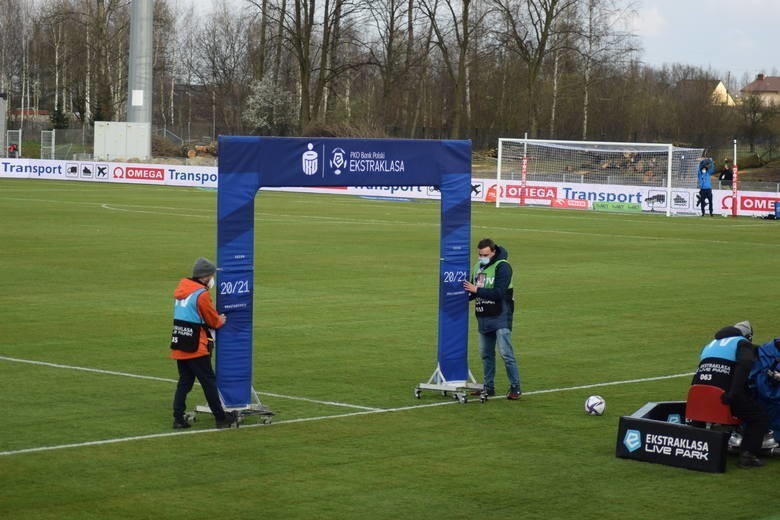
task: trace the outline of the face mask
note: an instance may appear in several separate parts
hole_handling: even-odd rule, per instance
[[[479,257],[479,263],[482,265],[486,265],[490,262],[491,258],[487,257]]]
[[[215,283],[215,277],[211,277],[209,280],[208,285],[208,289],[212,289],[214,287]]]

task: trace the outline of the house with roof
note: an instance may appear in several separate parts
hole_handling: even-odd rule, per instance
[[[741,93],[745,96],[753,95],[759,97],[764,105],[768,105],[773,104],[780,107],[780,77],[776,76],[766,76],[763,74],[758,74],[755,80],[741,89]]]
[[[19,107],[10,111],[10,120],[16,122],[23,121],[45,123],[50,122],[50,111],[46,110],[29,108],[20,109]]]
[[[719,80],[695,79],[686,79],[678,82],[675,88],[675,92],[678,97],[682,99],[691,98],[708,98],[713,105],[730,106],[735,106],[735,101],[728,91],[723,82]]]

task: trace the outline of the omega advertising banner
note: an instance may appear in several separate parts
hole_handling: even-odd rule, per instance
[[[253,309],[254,281],[254,199],[261,187],[372,186],[437,186],[441,193],[441,208],[438,345],[437,354],[439,368],[446,380],[466,380],[468,375],[467,352],[469,311],[467,294],[461,285],[469,270],[471,214],[471,143],[467,141],[388,140],[312,138],[223,137],[219,141],[219,165],[217,251],[217,309],[228,316],[227,324],[217,331],[216,365],[218,386],[226,406],[237,407],[250,404],[252,392]]]
[[[499,195],[502,202],[544,206],[566,209],[628,212],[665,213],[668,206],[673,213],[694,214],[699,212],[699,189],[675,187],[670,195],[664,187],[529,181],[524,188],[516,181],[502,179],[500,185],[493,179],[474,178],[472,182],[471,201],[494,203]],[[91,161],[29,159],[0,159],[0,178],[103,182],[191,187],[214,189],[218,186],[218,169],[212,166],[137,164]],[[298,159],[308,161],[311,178],[322,176],[338,177],[342,175],[356,177],[358,173],[388,174],[397,173],[407,164],[380,152],[332,151],[330,157],[315,149],[315,139],[306,141],[312,145],[311,153]],[[377,175],[359,177],[367,181],[344,186],[338,181],[320,182],[312,181],[313,185],[281,187],[263,186],[267,190],[406,199],[439,199],[438,177],[433,175],[431,184],[394,185],[389,183],[395,176],[386,176],[384,181],[376,184],[369,182],[370,178],[376,179]],[[741,191],[736,199],[730,190],[714,189],[713,193],[714,215],[731,216],[735,203],[738,215],[762,217],[775,213],[775,207],[780,201],[780,194],[775,192]],[[329,175],[324,168],[332,163],[341,173]]]

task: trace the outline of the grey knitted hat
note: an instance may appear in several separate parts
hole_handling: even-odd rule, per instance
[[[197,279],[207,277],[213,275],[216,271],[216,267],[214,263],[203,257],[199,257],[195,262],[193,266],[192,277]]]
[[[733,326],[741,332],[743,336],[752,340],[753,332],[752,326],[749,321],[745,320],[737,323]]]

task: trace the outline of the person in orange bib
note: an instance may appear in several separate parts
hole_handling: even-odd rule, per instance
[[[173,401],[173,429],[189,429],[190,423],[185,419],[186,399],[197,378],[202,388],[208,404],[215,418],[217,428],[230,428],[238,425],[238,413],[234,411],[226,412],[222,405],[217,386],[215,373],[212,367],[211,358],[214,342],[214,330],[223,326],[226,322],[226,316],[217,312],[209,292],[215,282],[216,266],[206,258],[200,257],[195,261],[191,277],[182,279],[174,292],[174,317],[170,349],[170,357],[176,361],[179,375],[178,382]]]

